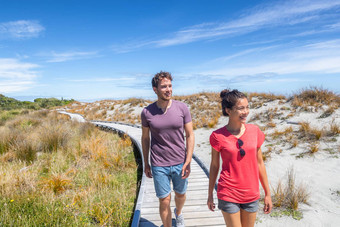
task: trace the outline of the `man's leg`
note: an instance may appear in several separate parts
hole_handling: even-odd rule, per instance
[[[176,215],[180,215],[182,212],[183,207],[186,199],[186,194],[180,194],[176,192],[175,193],[175,199],[176,211]]]
[[[184,220],[184,216],[182,215],[182,211],[186,198],[186,192],[188,181],[188,179],[182,179],[181,175],[182,171],[183,163],[178,165],[172,166],[172,172],[171,170],[172,176],[172,180],[175,193],[175,203],[176,207],[175,211],[176,219],[176,225],[181,227],[185,227]]]
[[[171,214],[170,203],[171,199],[170,172],[170,167],[161,167],[153,166],[151,167],[154,181],[154,183],[156,194],[159,199],[159,211],[161,219],[163,223],[164,227],[171,227]]]
[[[167,197],[159,199],[160,204],[159,209],[160,216],[164,227],[171,227],[172,225],[171,211],[170,206],[171,199],[171,195],[170,193]]]

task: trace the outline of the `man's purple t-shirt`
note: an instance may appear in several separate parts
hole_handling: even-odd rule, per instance
[[[184,124],[191,122],[191,116],[188,107],[180,101],[172,100],[172,104],[165,113],[159,108],[157,106],[156,102],[151,104],[142,110],[141,116],[142,126],[149,128],[151,133],[151,144],[150,148],[151,166],[170,166],[177,165],[185,161],[186,151],[184,140]]]

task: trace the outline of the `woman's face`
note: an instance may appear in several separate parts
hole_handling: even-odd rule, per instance
[[[245,98],[241,98],[243,99],[238,99],[237,103],[230,109],[226,108],[226,112],[227,112],[229,116],[229,120],[234,121],[238,121],[242,123],[246,123],[246,119],[249,113],[249,107],[248,100]]]

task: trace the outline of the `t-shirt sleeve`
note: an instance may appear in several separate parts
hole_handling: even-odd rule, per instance
[[[142,109],[144,110],[141,112],[141,120],[142,126],[147,127],[149,127],[149,124],[146,118],[146,109]]]
[[[184,117],[183,121],[184,119],[184,124],[186,124],[192,121],[191,115],[188,107],[184,104],[183,105],[183,109],[182,107],[183,111]]]
[[[220,147],[218,139],[216,138],[216,134],[214,131],[210,136],[210,143],[213,148],[217,151],[220,152]]]
[[[260,127],[257,127],[257,148],[260,148],[264,142],[265,138],[265,136],[263,132],[258,128]]]

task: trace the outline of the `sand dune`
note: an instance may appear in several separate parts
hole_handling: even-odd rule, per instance
[[[259,211],[256,226],[339,226],[340,220],[340,145],[339,137],[340,115],[338,104],[332,107],[332,104],[327,105],[319,103],[315,106],[300,105],[301,107],[292,104],[292,100],[275,99],[271,100],[252,97],[250,114],[248,118],[248,123],[257,124],[266,133],[266,140],[261,148],[266,158],[265,162],[271,187],[275,188],[280,180],[284,183],[288,170],[294,169],[296,185],[303,184],[310,194],[308,204],[300,203],[297,210],[303,214],[302,219],[297,220],[290,216],[284,215],[283,208],[274,208],[271,216]],[[139,100],[135,105],[131,103],[108,100],[89,104],[83,103],[74,104],[64,109],[83,114],[91,119],[102,118],[101,120],[118,120],[110,116],[120,113],[123,121],[131,123],[140,124],[138,119],[141,109],[151,101]],[[219,116],[218,123],[211,128],[206,127],[195,129],[196,138],[195,153],[209,168],[210,160],[210,152],[209,137],[212,131],[225,125],[229,119]],[[198,101],[189,102],[184,99],[193,112],[193,106],[206,106],[205,111],[209,111],[209,106],[218,105],[217,101],[203,104]]]

